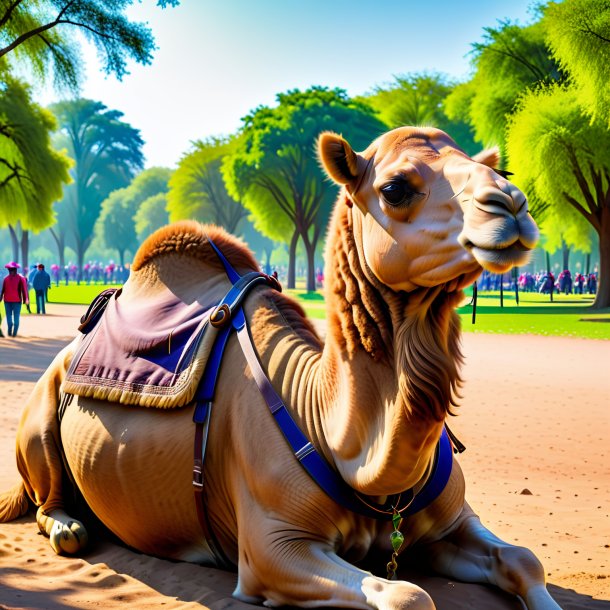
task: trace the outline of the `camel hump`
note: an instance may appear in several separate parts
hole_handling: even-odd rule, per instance
[[[143,242],[135,256],[132,266],[132,271],[137,271],[161,257],[171,254],[183,255],[188,259],[196,259],[222,270],[222,265],[218,257],[209,243],[210,239],[217,246],[232,266],[241,272],[245,271],[258,270],[259,266],[252,252],[244,242],[216,225],[204,224],[190,220],[186,220],[173,223],[158,230],[150,236]]]
[[[0,495],[0,523],[8,522],[16,519],[26,514],[29,508],[28,497],[23,482],[20,482],[11,489],[1,494]]]

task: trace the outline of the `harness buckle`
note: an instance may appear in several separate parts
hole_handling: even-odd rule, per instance
[[[229,305],[224,303],[213,311],[210,317],[210,323],[216,328],[222,328],[230,321],[231,317],[231,311]]]

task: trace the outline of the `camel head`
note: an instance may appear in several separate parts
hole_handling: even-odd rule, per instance
[[[499,161],[497,151],[485,151],[472,158],[465,154],[448,135],[438,129],[402,127],[380,136],[362,153],[356,153],[342,136],[328,132],[321,134],[318,144],[320,159],[330,178],[343,186],[348,205],[354,206],[353,221],[354,235],[369,268],[379,281],[395,290],[413,291],[417,288],[443,286],[448,290],[461,289],[474,281],[483,268],[499,274],[526,262],[538,239],[538,228],[529,213],[525,195],[492,167]]]

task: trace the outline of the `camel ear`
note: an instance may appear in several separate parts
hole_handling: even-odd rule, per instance
[[[329,176],[332,180],[341,185],[345,185],[353,182],[358,177],[358,157],[346,140],[339,135],[332,132],[323,132],[318,139],[318,154],[322,165]]]
[[[500,152],[498,147],[494,147],[482,151],[472,157],[475,162],[480,163],[489,167],[493,169],[499,167],[500,163]]]

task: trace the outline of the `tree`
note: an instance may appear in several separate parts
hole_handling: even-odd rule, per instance
[[[122,188],[114,191],[104,200],[96,227],[106,246],[118,250],[120,266],[123,267],[125,262],[125,251],[129,249],[134,252],[137,246],[137,239],[133,217],[133,208],[129,205],[128,188]]]
[[[454,120],[465,119],[473,126],[476,140],[485,146],[498,145],[504,153],[507,121],[516,108],[520,96],[526,91],[551,82],[561,81],[563,76],[556,61],[552,57],[545,38],[545,30],[542,23],[537,22],[525,27],[506,21],[501,21],[498,28],[486,28],[483,42],[473,44],[473,59],[474,77],[469,81],[459,85],[448,95],[445,106],[448,116]]]
[[[32,101],[29,87],[21,81],[12,77],[8,71],[0,68],[0,227],[9,226],[15,252],[20,246],[22,264],[27,268],[28,260],[28,230],[38,231],[54,223],[53,202],[61,197],[63,185],[70,181],[68,170],[71,164],[70,160],[65,154],[54,149],[51,142],[51,133],[56,127],[56,121],[52,114]]]
[[[231,197],[227,191],[220,168],[224,158],[236,148],[236,139],[210,138],[212,139],[194,142],[194,150],[182,158],[170,182],[170,190],[168,196],[168,209],[171,221],[189,218],[222,226],[230,233],[236,233],[241,220],[246,217],[247,211],[236,198]]]
[[[472,127],[462,118],[450,119],[444,109],[445,100],[456,85],[439,73],[397,75],[394,82],[384,87],[376,87],[372,93],[364,98],[376,111],[380,119],[391,129],[405,125],[436,127],[446,132],[469,154],[477,153],[480,147],[474,143]]]
[[[32,68],[37,80],[44,81],[49,72],[53,74],[57,85],[77,90],[80,79],[80,43],[73,35],[77,30],[96,46],[106,74],[113,74],[120,80],[126,73],[126,60],[132,59],[141,64],[150,64],[155,46],[151,30],[145,24],[131,22],[124,14],[127,8],[133,4],[133,0],[122,0],[110,2],[103,0],[48,0],[44,2],[23,0],[5,0],[0,7],[0,58],[14,51],[16,58],[25,62]],[[162,7],[178,5],[178,0],[158,0],[157,4]]]
[[[143,166],[142,141],[139,131],[121,120],[122,112],[107,109],[102,103],[84,99],[56,103],[52,108],[58,118],[61,132],[69,153],[75,159],[75,165],[71,171],[74,182],[67,188],[61,205],[66,207],[71,235],[74,240],[78,266],[81,274],[85,253],[93,238],[93,228],[100,214],[102,203],[111,192],[129,184],[134,176]]]
[[[172,174],[172,170],[160,167],[154,167],[141,172],[131,183],[128,187],[113,191],[102,204],[101,212],[95,229],[107,247],[118,250],[121,267],[125,264],[125,251],[135,253],[138,244],[136,217],[141,207],[148,201],[160,195],[164,197],[168,190],[168,183]]]
[[[344,90],[313,87],[303,92],[295,89],[277,96],[278,105],[273,108],[261,106],[244,118],[240,136],[240,145],[236,152],[227,156],[223,165],[223,173],[229,194],[244,202],[245,207],[252,213],[256,229],[270,238],[289,244],[289,264],[288,287],[293,289],[295,281],[295,253],[298,240],[302,240],[307,254],[307,290],[315,290],[315,250],[322,231],[326,224],[336,192],[325,179],[318,165],[315,152],[316,137],[324,130],[340,131],[358,148],[363,148],[386,128],[374,115],[373,110],[363,102],[351,100]]]
[[[152,196],[146,199],[139,207],[134,218],[136,234],[139,242],[143,242],[148,236],[158,229],[169,223],[169,217],[167,209],[167,193],[163,192]]]
[[[583,250],[589,226],[597,233],[599,243],[600,280],[594,308],[610,307],[610,111],[607,106],[607,84],[610,80],[610,4],[602,0],[566,0],[562,4],[551,3],[543,9],[542,25],[546,34],[546,43],[567,77],[563,85],[556,83],[524,95],[509,127],[509,154],[518,178],[539,198],[549,202],[545,211],[547,225],[562,225],[569,228],[563,235],[578,235],[571,240]],[[588,68],[593,83],[604,83],[598,91],[587,82],[584,71],[585,64]],[[523,150],[526,141],[529,153]]]
[[[610,60],[610,2],[606,0],[573,0],[565,2],[550,2],[544,9],[544,24],[547,34],[547,40],[554,58],[565,72],[569,74],[570,80],[578,96],[582,109],[594,119],[610,122],[610,89],[608,85],[608,79]]]

